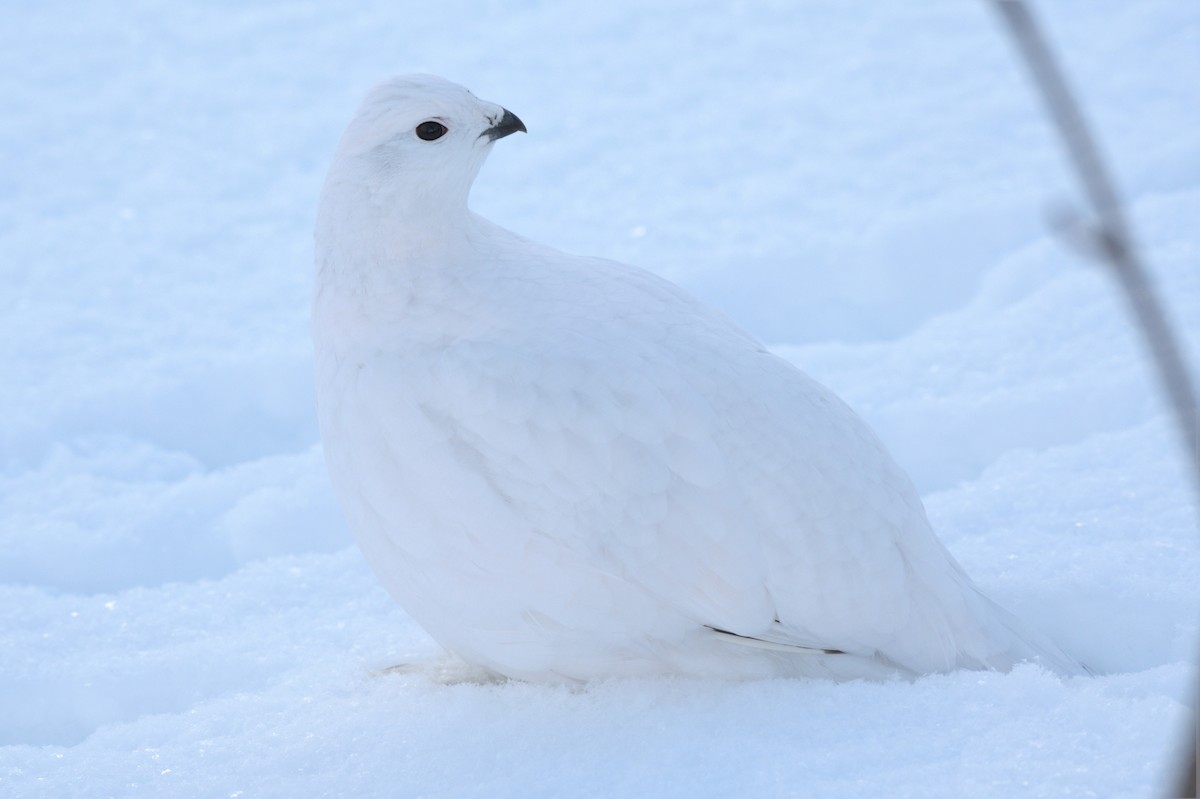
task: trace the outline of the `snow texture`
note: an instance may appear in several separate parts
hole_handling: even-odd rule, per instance
[[[1193,701],[1200,606],[1200,548],[1177,441],[1120,298],[1102,272],[1044,231],[1046,207],[1076,201],[1061,155],[1007,42],[983,2],[534,4],[66,3],[13,6],[0,29],[0,144],[7,156],[0,180],[0,680],[0,794],[7,796],[1139,796],[1159,793]],[[439,650],[378,585],[341,523],[317,445],[308,326],[313,220],[322,178],[338,135],[366,89],[390,73],[442,73],[520,114],[531,133],[494,151],[473,192],[473,209],[505,227],[561,249],[639,264],[687,287],[839,394],[871,424],[918,485],[936,532],[985,592],[1103,673],[1065,680],[1029,665],[1007,674],[960,672],[897,682],[610,680],[575,690],[518,683],[447,685],[433,673],[378,673],[397,662],[429,663]],[[1191,353],[1200,352],[1200,83],[1200,10],[1188,3],[1061,0],[1040,10],[1110,157],[1150,265]]]

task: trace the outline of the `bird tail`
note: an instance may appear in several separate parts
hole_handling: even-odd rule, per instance
[[[1007,640],[1008,646],[1004,651],[985,659],[983,666],[1007,672],[1020,662],[1034,662],[1062,676],[1091,676],[1095,674],[1093,670],[1066,652],[1046,635],[1030,627],[1008,611],[987,597],[980,594],[985,603],[990,606],[994,618],[1002,629],[1002,634]]]

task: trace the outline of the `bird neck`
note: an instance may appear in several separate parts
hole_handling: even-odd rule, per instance
[[[403,209],[365,197],[355,204],[324,198],[316,232],[316,276],[313,310],[315,330],[338,330],[338,347],[378,348],[421,347],[448,334],[449,321],[441,317],[431,329],[420,308],[455,306],[466,278],[478,262],[476,249],[488,239],[479,235],[480,220],[468,211],[464,203],[452,213],[443,207],[435,212],[414,203]],[[455,319],[454,324],[473,324],[469,318]]]
[[[461,258],[469,245],[475,216],[467,209],[466,191],[435,194],[392,187],[377,187],[359,182],[326,185],[319,208],[316,229],[316,247],[319,267],[332,271],[326,277],[337,278],[336,272],[353,272],[352,279],[360,285],[364,279],[385,279],[389,274],[406,273],[432,268]]]

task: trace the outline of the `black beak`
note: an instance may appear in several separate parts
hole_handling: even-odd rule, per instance
[[[484,131],[480,136],[487,136],[491,142],[517,132],[527,132],[525,125],[516,115],[506,109],[503,109],[503,115],[499,121],[492,127]]]

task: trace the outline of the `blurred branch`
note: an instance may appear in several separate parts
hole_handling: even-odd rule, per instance
[[[1124,292],[1157,366],[1159,376],[1172,407],[1191,466],[1198,501],[1200,497],[1200,410],[1178,340],[1168,321],[1134,245],[1111,180],[1078,107],[1060,71],[1027,6],[1020,0],[991,0],[1006,24],[1027,64],[1064,144],[1066,152],[1082,185],[1096,218],[1092,225],[1077,219],[1074,232],[1083,235],[1090,246],[1088,250],[1109,266]]]
[[[1082,219],[1071,220],[1069,233],[1084,240],[1087,250],[1110,268],[1123,291],[1157,367],[1159,378],[1170,402],[1191,468],[1197,505],[1200,509],[1200,406],[1177,338],[1169,323],[1135,247],[1110,177],[1081,113],[1029,9],[1022,0],[991,0],[1019,49],[1065,146],[1066,152],[1096,217],[1093,223]],[[1196,796],[1197,772],[1197,730],[1193,726],[1186,756],[1191,757],[1176,786],[1178,796]]]

